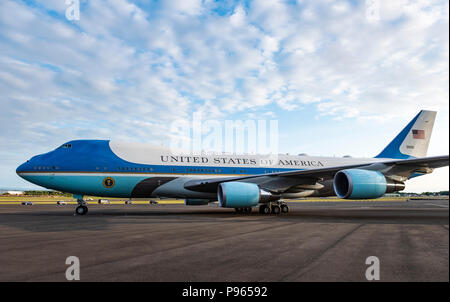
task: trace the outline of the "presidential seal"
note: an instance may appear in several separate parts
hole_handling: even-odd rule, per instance
[[[110,188],[114,187],[115,183],[115,180],[111,177],[107,177],[103,179],[103,186],[106,188]]]

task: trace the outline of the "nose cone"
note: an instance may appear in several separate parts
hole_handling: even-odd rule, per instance
[[[16,172],[19,176],[24,177],[20,174],[26,171],[29,171],[30,170],[30,166],[29,161],[26,162],[17,167]]]
[[[26,170],[24,168],[26,163],[25,163],[21,164],[21,165],[17,167],[16,172],[18,175],[21,171],[22,172]]]

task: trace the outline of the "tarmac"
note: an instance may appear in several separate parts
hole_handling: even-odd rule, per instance
[[[416,200],[412,201],[316,202],[289,202],[290,213],[277,215],[262,215],[255,208],[251,214],[236,214],[233,209],[223,209],[214,204],[203,206],[186,206],[178,204],[90,204],[87,216],[74,215],[75,205],[56,206],[47,204],[28,206],[13,204],[0,204],[0,281],[66,281],[67,257],[76,256],[80,261],[80,281],[218,281],[226,282],[317,281],[367,281],[366,272],[370,266],[366,261],[368,257],[375,256],[379,259],[380,281],[449,281],[449,200]]]

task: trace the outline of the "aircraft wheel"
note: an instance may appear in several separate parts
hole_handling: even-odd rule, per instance
[[[280,214],[281,211],[280,206],[276,205],[275,204],[272,208],[272,212],[271,210],[272,213],[278,215],[276,214]]]
[[[88,210],[89,209],[85,206],[78,206],[76,209],[76,214],[81,215],[83,215],[87,214]]]
[[[264,214],[264,209],[266,206],[264,205],[260,205],[259,208],[259,212],[260,214]]]
[[[282,204],[284,205],[281,205],[281,212],[284,213],[288,213],[289,212],[289,208],[286,204]]]
[[[268,206],[264,206],[263,210],[261,211],[265,214],[270,214],[271,212],[271,208]]]

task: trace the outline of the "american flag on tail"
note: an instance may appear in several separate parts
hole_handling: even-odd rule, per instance
[[[413,128],[412,132],[413,134],[413,138],[416,139],[425,139],[425,134],[424,130],[414,130]]]

